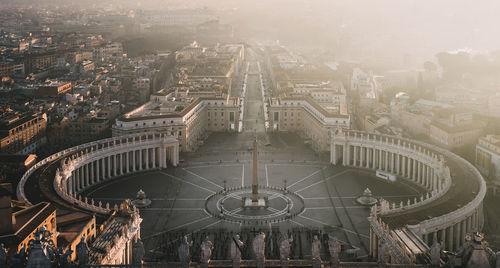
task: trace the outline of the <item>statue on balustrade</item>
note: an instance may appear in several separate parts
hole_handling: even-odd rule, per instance
[[[60,268],[73,268],[74,266],[72,263],[70,258],[73,252],[71,249],[68,249],[68,250],[64,252],[64,248],[60,247],[57,254],[57,261]]]
[[[190,241],[189,243],[188,238],[186,234],[183,238],[179,247],[178,250],[179,259],[181,263],[181,267],[184,268],[189,268],[190,262],[191,262],[190,249],[193,243],[193,241]]]
[[[240,236],[236,234],[232,239],[232,241],[230,249],[230,254],[232,261],[233,265],[231,266],[234,268],[238,268],[240,267],[241,259],[242,247],[244,243],[240,240]]]
[[[489,248],[488,244],[484,239],[484,235],[478,232],[474,232],[474,233],[466,235],[466,240],[463,246],[456,255],[460,256],[462,259],[462,267],[471,268],[489,267],[493,267],[496,259],[496,254]]]
[[[209,240],[208,235],[202,243],[201,246],[201,247],[200,268],[208,268],[208,265],[210,261],[212,254],[213,247],[213,243]]]
[[[253,241],[253,249],[256,259],[256,264],[257,268],[261,268],[265,267],[265,234],[261,231],[255,238]]]
[[[431,259],[431,264],[434,266],[439,267],[441,260],[441,244],[436,241],[435,240],[429,250],[430,251]]]
[[[140,238],[137,238],[137,240],[134,245],[133,248],[133,252],[134,264],[141,264],[145,254],[145,251],[144,246]]]
[[[378,263],[379,267],[384,267],[389,263],[389,259],[390,255],[389,254],[389,250],[384,240],[382,239],[381,238],[378,248]]]
[[[332,268],[336,268],[339,267],[340,263],[340,255],[342,248],[342,242],[340,241],[335,237],[330,237],[329,241],[328,242],[330,257],[331,266]]]
[[[27,258],[26,254],[26,250],[24,246],[23,246],[20,251],[15,253],[13,257],[13,268],[24,268],[26,263],[26,258]]]
[[[126,199],[120,204],[119,211],[118,211],[120,216],[129,216],[133,214],[133,212],[130,208],[130,202],[132,202],[128,199]]]
[[[41,241],[39,236],[35,236],[37,237],[35,239],[30,241],[29,243],[30,247],[28,259],[26,264],[26,268],[51,268],[51,261],[44,250],[43,245]]]
[[[320,255],[321,249],[321,242],[316,234],[314,236],[312,244],[312,262],[313,268],[317,268],[321,267],[321,259]]]
[[[78,267],[84,267],[88,264],[88,260],[89,256],[88,257],[89,251],[89,249],[85,240],[85,236],[83,235],[81,238],[80,243],[76,245],[76,253],[78,261]]]
[[[1,243],[0,246],[0,267],[5,267],[7,260],[7,250],[5,248],[3,243]]]
[[[293,242],[293,237],[288,238],[287,234],[285,234],[283,239],[280,244],[280,257],[281,265],[283,268],[287,268],[289,263],[289,259],[291,248],[291,242]]]

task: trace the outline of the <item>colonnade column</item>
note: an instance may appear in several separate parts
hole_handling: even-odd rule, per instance
[[[82,188],[84,188],[89,185],[89,165],[87,164],[85,164],[85,174],[84,176],[85,178]]]
[[[149,148],[146,148],[145,151],[145,158],[146,166],[146,170],[149,169],[150,165],[149,160]]]
[[[134,151],[136,150],[132,151],[132,171],[134,171],[135,173],[137,164],[136,161],[136,151]]]
[[[143,168],[143,165],[142,158],[143,160],[142,155],[142,151],[144,150],[140,149],[139,152],[139,170],[140,172]]]
[[[378,164],[378,169],[382,170],[382,151],[383,150],[379,149],[379,153]]]
[[[353,166],[358,166],[359,155],[359,151],[360,147],[358,146],[353,146],[354,154]]]
[[[118,167],[117,166],[117,154],[114,154],[113,157],[114,164],[113,169],[114,173],[113,171],[114,175],[112,176],[117,176],[118,172],[117,174]]]
[[[375,169],[376,169],[376,150],[374,146],[372,149],[372,168]]]
[[[152,150],[152,167],[153,169],[156,168],[156,157],[157,147],[154,147]]]

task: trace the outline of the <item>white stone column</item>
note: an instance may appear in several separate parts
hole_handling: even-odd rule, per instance
[[[384,151],[385,168],[385,171],[389,171],[389,153],[388,151]]]
[[[359,149],[359,146],[353,146],[354,154],[353,166],[358,166]]]
[[[117,161],[118,162],[116,158],[118,157],[118,154],[114,154],[113,157],[113,163],[114,161],[113,169],[114,173],[113,171],[113,175],[115,178],[118,174],[118,165]]]
[[[417,181],[420,185],[421,183],[421,165],[420,161],[417,161]]]
[[[136,151],[134,151],[136,150],[132,151],[132,171],[134,171],[135,173],[137,164],[136,161]]]
[[[406,156],[402,155],[401,156],[401,161],[402,175],[403,177],[407,176],[406,173]]]
[[[418,182],[417,177],[417,161],[413,158],[411,159],[412,163],[412,177],[413,181]]]
[[[146,148],[145,151],[145,158],[146,166],[146,170],[148,170],[150,166],[149,159],[149,148]]]
[[[106,157],[107,161],[107,173],[108,173],[107,177],[108,179],[111,178],[111,156],[108,156]]]
[[[125,153],[125,165],[126,165],[125,167],[127,175],[129,172],[130,174],[130,152],[128,151],[126,152]]]
[[[376,169],[376,150],[374,146],[372,149],[372,169]]]
[[[143,160],[142,160],[143,158],[142,153],[143,155],[143,151],[141,148],[139,151],[139,170],[140,172],[143,168]]]
[[[120,153],[116,155],[119,156],[118,165],[118,169],[119,173],[117,174],[122,175],[123,175],[123,153]]]
[[[84,183],[82,189],[88,186],[89,184],[89,177],[90,179],[89,172],[89,164],[87,164],[89,163],[85,164],[85,178]]]
[[[347,166],[348,165],[347,160],[347,144],[343,144],[345,145],[340,145],[342,146],[343,158],[343,166]]]
[[[350,147],[351,147],[348,143],[346,147],[347,149],[347,165],[350,166],[351,164],[351,152]]]
[[[379,149],[378,165],[378,169],[381,170],[382,170],[382,163],[383,165],[382,156],[382,151],[383,150]]]
[[[157,147],[154,147],[152,150],[152,168],[155,169],[156,167],[156,157]]]
[[[95,181],[93,180],[95,179],[94,176],[94,165],[93,167],[94,161],[92,161],[88,164],[89,166],[89,172],[90,176],[89,180],[89,184],[86,185],[88,186],[92,185]]]
[[[450,251],[453,251],[454,250],[453,247],[453,226],[455,225],[451,225],[449,228],[448,239],[448,245],[447,249]]]
[[[101,181],[105,179],[106,177],[106,172],[105,174],[106,168],[105,170],[106,164],[106,160],[107,158],[105,157],[100,160],[101,162]]]
[[[95,181],[98,182],[100,181],[101,170],[100,169],[100,160],[102,159],[97,159],[95,162]]]
[[[75,171],[71,172],[73,173],[71,177],[66,180],[67,188],[66,186],[66,190],[65,188],[67,194],[71,196],[73,191],[73,184],[72,182],[76,175],[76,172]]]
[[[400,160],[401,156],[398,154],[396,154],[396,174],[399,174],[397,175],[401,174],[400,169],[401,171],[400,164]]]
[[[179,148],[178,144],[175,144],[173,147],[172,154],[173,154],[172,158],[173,166],[176,167],[178,165],[179,161]]]

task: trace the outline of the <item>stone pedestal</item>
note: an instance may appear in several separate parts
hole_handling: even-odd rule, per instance
[[[232,267],[235,268],[240,268],[241,260],[242,259],[233,259],[232,262]]]
[[[265,258],[261,257],[257,257],[256,260],[256,267],[259,268],[264,268],[265,266]]]
[[[315,268],[322,268],[322,265],[321,260],[317,259],[313,259],[312,262],[312,267]]]
[[[246,197],[244,200],[243,207],[246,208],[265,208],[267,205],[266,199],[262,198],[258,198],[257,201],[255,201],[250,197]]]

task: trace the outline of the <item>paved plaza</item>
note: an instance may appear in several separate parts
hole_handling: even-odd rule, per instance
[[[118,204],[125,199],[133,199],[141,188],[152,201],[151,206],[140,210],[144,220],[142,226],[142,236],[146,242],[169,232],[190,234],[208,230],[224,230],[237,233],[246,228],[252,228],[265,231],[276,229],[283,233],[298,228],[313,230],[323,230],[360,249],[359,255],[367,254],[369,242],[368,208],[357,204],[355,200],[366,188],[370,188],[374,195],[392,201],[412,199],[420,195],[419,190],[404,183],[389,183],[376,178],[373,171],[336,167],[324,161],[318,161],[317,155],[300,142],[297,136],[289,134],[259,140],[259,144],[263,144],[265,140],[276,141],[277,146],[260,146],[258,175],[259,186],[280,189],[286,188],[293,200],[294,206],[291,214],[298,214],[285,218],[272,218],[267,221],[265,215],[275,214],[279,211],[286,212],[287,201],[281,197],[288,195],[270,194],[273,204],[266,208],[248,212],[237,205],[240,200],[220,194],[216,199],[237,200],[237,202],[224,201],[225,213],[231,212],[243,220],[237,220],[233,217],[219,217],[211,212],[207,200],[215,196],[226,188],[236,190],[242,187],[250,187],[252,182],[252,170],[251,153],[246,149],[249,137],[245,138],[245,134],[212,134],[205,145],[196,153],[181,154],[183,161],[177,168],[171,167],[163,170],[136,174],[118,179],[90,190],[86,195],[97,200]],[[249,216],[263,216],[261,221],[247,221]],[[145,243],[152,249],[155,245]],[[226,142],[220,143],[220,138]]]

